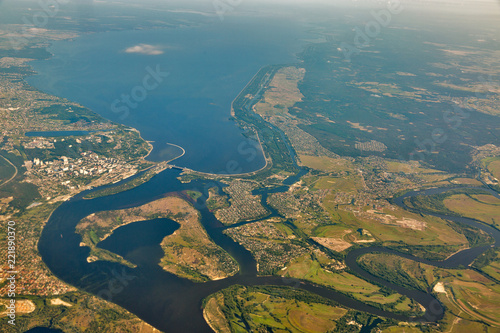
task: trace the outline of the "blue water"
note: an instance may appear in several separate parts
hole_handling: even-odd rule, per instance
[[[307,36],[301,24],[292,19],[272,19],[257,17],[228,17],[224,22],[216,21],[198,27],[112,32],[83,35],[72,41],[58,41],[53,43],[49,50],[54,56],[49,60],[32,62],[33,67],[40,74],[26,79],[30,84],[48,93],[75,101],[93,110],[109,119],[138,129],[144,139],[154,141],[154,149],[148,159],[156,161],[172,159],[172,150],[168,148],[167,142],[182,146],[187,152],[174,164],[206,172],[227,173],[249,172],[261,168],[265,162],[260,146],[256,142],[245,137],[234,121],[230,120],[230,106],[232,101],[257,72],[264,65],[293,63],[297,62],[296,54],[302,51]],[[159,55],[149,55],[125,52],[126,49],[141,44],[152,45],[164,53]],[[169,74],[156,80],[149,73],[148,68]],[[129,103],[121,101],[122,95],[132,95],[132,91],[136,93]],[[144,85],[144,79],[151,76]]]

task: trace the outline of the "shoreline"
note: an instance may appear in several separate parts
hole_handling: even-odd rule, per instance
[[[203,175],[211,177],[235,177],[248,176],[252,176],[264,170],[270,165],[272,165],[272,161],[271,159],[266,157],[262,144],[260,140],[260,137],[257,131],[255,131],[262,152],[264,156],[265,164],[265,165],[257,170],[248,172],[247,173],[231,174],[219,174],[203,172],[194,170],[189,168],[172,165],[171,166],[175,167],[180,168],[185,172],[191,173],[195,173],[199,175]]]
[[[151,141],[146,140],[142,137],[141,133],[137,128],[120,123],[109,119],[88,107],[64,97],[59,97],[69,103],[73,103],[84,108],[90,112],[109,122],[110,124],[118,126],[123,126],[125,130],[133,131],[138,133],[140,138],[150,146],[149,152],[139,160],[144,162],[153,163],[153,166],[163,162],[169,163],[185,155],[186,151],[183,147],[175,144],[167,143],[168,144],[182,149],[183,154],[167,161],[150,161],[146,159],[151,154],[154,149],[154,147]],[[251,176],[266,169],[272,162],[267,157],[257,130],[254,129],[260,146],[265,162],[264,166],[256,170],[244,173],[236,174],[219,174],[209,173],[192,169],[185,167],[179,167],[184,170],[188,170],[201,175],[227,177],[232,177]],[[236,96],[231,102],[230,115],[236,119],[234,109],[234,103],[255,79],[264,67],[272,66],[270,64],[266,64],[259,68],[259,69]],[[49,45],[39,47],[46,50],[51,55],[47,58],[38,61],[47,61],[55,56],[49,49],[54,41],[49,40],[45,42]],[[39,75],[35,68],[31,65],[29,60],[27,64],[31,70],[31,74],[25,76],[27,77]],[[32,85],[23,78],[24,83],[30,87],[51,96],[57,97],[57,96],[43,91]],[[81,37],[81,35],[69,37],[65,40],[71,41],[76,38]],[[102,184],[105,185],[109,185],[114,183]],[[121,179],[124,180],[131,177]],[[149,169],[147,168],[141,171]]]

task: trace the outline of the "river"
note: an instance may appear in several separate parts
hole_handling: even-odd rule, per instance
[[[134,189],[113,195],[89,200],[82,199],[89,191],[83,192],[64,203],[54,211],[43,231],[39,243],[39,250],[44,261],[53,273],[63,281],[122,306],[162,331],[175,332],[212,332],[202,316],[201,301],[208,295],[235,284],[248,285],[276,285],[296,287],[313,292],[333,300],[347,307],[381,316],[402,320],[421,321],[436,321],[443,317],[443,307],[432,295],[392,285],[383,280],[374,277],[357,266],[355,258],[365,253],[376,251],[394,252],[387,249],[371,247],[353,251],[346,257],[349,267],[368,279],[376,281],[412,298],[422,304],[427,310],[423,318],[410,318],[377,309],[327,288],[300,281],[278,277],[257,277],[256,263],[250,252],[222,233],[224,227],[205,206],[209,188],[220,184],[210,181],[197,180],[183,185],[177,178],[181,171],[168,169],[153,178],[148,182]],[[239,264],[240,270],[237,275],[221,280],[202,283],[196,283],[180,278],[161,269],[155,260],[139,260],[137,268],[131,268],[115,263],[100,261],[88,263],[86,259],[89,252],[88,247],[80,247],[81,237],[75,233],[75,227],[81,219],[95,212],[135,207],[157,199],[171,193],[186,190],[197,190],[205,194],[196,202],[196,208],[201,212],[201,222],[212,239],[232,256]],[[452,268],[460,264],[467,265],[487,248],[482,247],[474,249],[461,251],[443,262],[430,262],[397,253],[399,255],[440,267]],[[498,245],[499,232],[475,221],[461,218],[460,221],[484,230],[494,237]],[[429,194],[431,192],[413,192],[395,201],[401,203],[403,198],[410,195]],[[278,189],[259,190],[266,192],[284,191],[289,187],[283,186]],[[456,217],[446,217],[455,221]],[[166,234],[176,229],[172,228]]]

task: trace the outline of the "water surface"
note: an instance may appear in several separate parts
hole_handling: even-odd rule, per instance
[[[145,140],[154,141],[154,150],[147,158],[154,161],[169,160],[175,155],[166,143],[178,144],[186,150],[186,155],[174,162],[178,165],[201,171],[220,173],[236,173],[254,171],[266,165],[258,142],[244,137],[241,129],[230,118],[231,103],[261,67],[271,64],[297,63],[296,54],[301,51],[305,43],[301,38],[306,36],[303,26],[291,19],[273,19],[257,17],[229,17],[222,22],[218,21],[198,27],[181,27],[174,29],[142,30],[99,33],[84,35],[72,41],[55,41],[49,49],[54,56],[48,60],[31,62],[32,66],[40,74],[27,79],[28,83],[48,93],[75,101],[95,111],[106,118],[138,129]],[[237,161],[238,168],[228,168],[229,161]]]

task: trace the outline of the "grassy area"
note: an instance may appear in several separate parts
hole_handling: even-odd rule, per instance
[[[497,247],[489,249],[485,252],[474,261],[473,266],[475,268],[486,274],[489,277],[495,280],[500,283],[500,249]]]
[[[421,167],[418,162],[414,162],[404,163],[392,161],[386,161],[387,172],[391,172],[395,173],[399,172],[408,173],[413,174],[411,173],[424,174],[447,174],[440,170],[433,169]]]
[[[402,312],[412,312],[416,310],[415,305],[408,301],[401,295],[396,293],[388,294],[379,287],[344,271],[337,272],[333,272],[323,268],[319,261],[314,259],[309,255],[304,255],[291,262],[287,267],[287,269],[280,272],[281,275],[306,280],[320,285],[327,286],[346,294],[358,300],[394,310],[398,310]]]
[[[347,230],[352,230],[352,233],[346,233],[343,239],[350,242],[355,242],[361,240],[368,240],[372,239],[386,244],[401,247],[406,247],[406,251],[410,251],[416,255],[429,258],[442,259],[454,252],[469,245],[469,240],[457,226],[450,225],[447,221],[431,216],[423,216],[409,212],[398,207],[383,210],[381,216],[389,215],[393,217],[395,221],[413,220],[423,224],[425,227],[421,229],[414,229],[408,228],[392,223],[382,223],[383,220],[376,214],[366,214],[355,216],[354,213],[340,209],[337,205],[326,196],[323,205],[329,213],[333,223],[337,224],[333,226],[322,226],[314,230],[315,235],[319,237],[332,237],[336,238]],[[362,237],[360,233],[355,231],[361,229],[366,230],[371,234],[373,238]],[[474,234],[471,229],[471,239]],[[331,235],[329,236],[319,236],[321,235]]]
[[[301,164],[312,169],[326,172],[330,172],[347,170],[351,169],[351,162],[345,159],[336,159],[324,156],[315,156],[300,154],[299,157]]]
[[[421,196],[417,196],[405,199],[405,204],[412,209],[442,214],[468,217],[482,221],[495,227],[500,229],[500,200],[494,197],[487,191],[479,189],[455,189],[437,195]]]
[[[211,240],[200,222],[198,212],[187,202],[178,198],[170,198],[168,206],[172,213],[177,214],[186,214],[181,218],[175,219],[181,226],[175,233],[164,238],[161,244],[165,254],[161,261],[160,265],[166,270],[179,276],[199,282],[223,278],[227,277],[236,273],[238,269],[237,263],[223,250]],[[200,193],[195,191],[193,194]]]
[[[433,287],[434,292],[450,311],[456,316],[468,320],[475,320],[490,326],[500,327],[500,314],[498,310],[500,303],[498,296],[500,292],[500,285],[471,269],[443,269],[419,263],[389,254],[367,254],[360,258],[360,264],[375,275],[402,286],[426,291]],[[446,320],[452,320],[451,316]],[[438,282],[441,288],[437,287]]]
[[[314,189],[325,190],[331,190],[335,192],[342,192],[346,193],[351,192],[356,192],[359,190],[363,189],[361,177],[357,174],[352,174],[346,177],[322,177],[317,180],[314,184]]]
[[[217,332],[239,332],[243,333],[250,332],[292,332],[296,333],[303,332],[317,333],[333,331],[336,327],[336,322],[347,314],[348,310],[336,306],[331,302],[303,291],[296,290],[289,288],[265,287],[251,287],[233,286],[212,295],[206,303],[204,314],[213,329]]]
[[[500,157],[490,157],[482,160],[482,161],[487,168],[495,178],[500,179]]]
[[[297,102],[302,100],[303,96],[297,86],[299,81],[303,79],[305,73],[304,70],[294,67],[286,67],[279,70],[274,76],[262,99],[255,105],[256,112],[263,117],[267,117],[279,114],[288,114],[288,109],[292,107]]]
[[[459,194],[446,198],[443,202],[446,208],[463,216],[479,220],[484,222],[500,230],[500,199],[497,198],[491,195],[473,195]]]
[[[203,194],[198,191],[195,191],[190,190],[186,191],[187,195],[194,201],[197,201],[202,195]]]
[[[230,206],[227,195],[220,195],[219,192],[218,188],[210,188],[209,191],[209,197],[206,202],[207,208],[211,211],[213,212],[220,209],[227,208]]]

